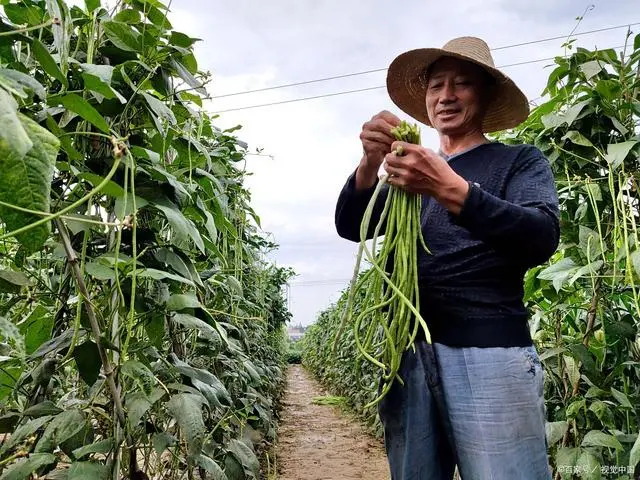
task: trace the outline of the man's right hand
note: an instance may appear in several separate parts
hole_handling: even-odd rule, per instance
[[[372,119],[364,124],[360,136],[363,147],[364,154],[362,158],[356,174],[356,190],[368,189],[376,183],[378,170],[383,162],[386,155],[390,153],[392,144],[396,140],[391,133],[391,129],[400,124],[400,119],[388,111],[383,111],[370,118]]]

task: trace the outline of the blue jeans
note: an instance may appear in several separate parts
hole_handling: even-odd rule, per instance
[[[455,348],[435,343],[434,347],[444,398],[458,458],[458,467],[462,480],[551,480],[552,474],[548,465],[543,390],[543,369],[534,347],[484,348]],[[419,349],[425,349],[425,342],[416,342],[416,352],[409,350],[404,355],[400,370],[405,386],[397,382],[379,405],[380,417],[384,427],[385,446],[393,480],[452,480],[456,463],[427,382],[424,358]]]

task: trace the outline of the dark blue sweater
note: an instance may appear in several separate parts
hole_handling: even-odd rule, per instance
[[[548,161],[538,149],[529,145],[511,146],[496,142],[480,145],[448,160],[452,169],[471,183],[469,193],[459,215],[453,215],[432,198],[424,197],[421,219],[423,234],[431,255],[419,248],[419,267],[421,313],[428,325],[434,342],[463,347],[503,347],[532,345],[528,324],[528,314],[523,303],[523,276],[529,268],[546,262],[557,248],[559,240],[559,222],[558,201],[554,178]],[[375,187],[364,191],[355,191],[355,171],[348,179],[339,196],[335,214],[337,232],[341,237],[358,242],[361,219]],[[378,200],[371,223],[369,237],[378,222],[389,186],[385,186]]]

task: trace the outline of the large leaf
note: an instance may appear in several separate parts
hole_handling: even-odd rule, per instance
[[[583,449],[576,463],[576,467],[580,473],[580,479],[595,480],[599,480],[601,477],[601,472],[600,463],[596,457],[591,453]]]
[[[186,218],[178,208],[171,202],[165,199],[161,199],[152,205],[162,211],[173,229],[173,231],[178,241],[185,241],[189,238],[191,238],[196,246],[202,253],[206,253],[203,240],[198,230],[191,220]]]
[[[80,410],[72,409],[61,413],[54,418],[49,424],[35,447],[35,453],[52,452],[56,447],[80,432],[86,427],[86,421],[83,414]]]
[[[212,459],[205,455],[202,454],[197,457],[197,465],[204,469],[208,473],[212,475],[212,480],[228,480],[228,478],[221,467]]]
[[[637,467],[640,463],[640,434],[638,434],[630,453],[629,464],[629,466],[633,467]]]
[[[169,124],[174,125],[177,123],[175,116],[169,107],[164,103],[155,97],[144,92],[142,93],[144,97],[153,113],[159,118],[164,120],[168,122]]]
[[[628,408],[632,409],[633,407],[629,399],[625,393],[619,391],[612,387],[611,389],[611,393],[614,398],[618,401],[623,408]]]
[[[83,344],[76,346],[73,352],[74,357],[81,378],[90,386],[94,384],[98,378],[102,364],[97,345],[92,340],[86,340]]]
[[[50,421],[51,417],[49,415],[31,420],[17,428],[4,443],[0,449],[0,455],[3,455],[11,450],[33,434],[45,424]]]
[[[191,315],[178,313],[172,316],[174,322],[186,328],[198,330],[202,336],[218,344],[220,341],[220,336],[217,330],[213,327],[202,320]]]
[[[601,431],[595,430],[589,430],[584,437],[582,443],[582,447],[593,446],[601,446],[605,447],[614,448],[622,451],[624,448],[620,442],[614,436]]]
[[[612,169],[615,169],[620,166],[627,156],[632,148],[640,142],[636,141],[627,141],[621,143],[613,144],[609,144],[607,147],[606,161],[609,163]]]
[[[202,305],[198,299],[194,294],[173,294],[168,300],[166,306],[167,310],[174,311],[178,311],[186,309],[199,308],[203,308]]]
[[[67,480],[85,480],[89,479],[94,480],[108,480],[110,476],[110,470],[109,466],[91,462],[74,462],[69,469]]]
[[[71,93],[60,98],[60,103],[69,110],[77,114],[84,119],[107,134],[110,132],[110,128],[107,122],[102,116],[88,101],[76,94]]]
[[[141,270],[136,271],[136,276],[140,278],[150,278],[156,280],[160,280],[167,279],[175,281],[192,286],[194,286],[193,282],[189,279],[183,277],[172,273],[160,270],[150,268],[140,269]]]
[[[140,52],[142,49],[140,34],[129,25],[125,23],[113,21],[101,23],[107,37],[114,45],[122,50],[133,52]]]
[[[31,91],[42,99],[46,99],[46,92],[43,86],[33,77],[17,70],[0,68],[0,87],[2,87],[15,95],[25,99],[29,96],[28,92]]]
[[[38,61],[46,73],[58,80],[66,87],[68,86],[67,79],[52,56],[44,45],[37,38],[33,38],[32,47],[34,56]]]
[[[253,451],[243,442],[237,439],[232,439],[227,446],[228,449],[240,463],[242,466],[246,475],[250,478],[259,478],[260,465],[258,459]]]
[[[545,280],[551,280],[556,290],[559,291],[562,287],[562,286],[577,270],[579,268],[571,258],[564,258],[543,270],[538,274],[538,278]]]
[[[8,270],[0,270],[0,292],[11,293],[19,293],[22,287],[30,284],[30,280],[24,273],[16,271]]]
[[[45,129],[29,118],[20,114],[19,119],[22,129],[32,141],[32,147],[23,155],[11,149],[3,141],[0,145],[0,201],[19,207],[46,213],[50,212],[50,192],[54,166],[59,145],[58,139]],[[6,225],[7,231],[13,231],[31,224],[43,217],[37,215],[29,214],[12,208],[0,207],[0,214]],[[49,236],[49,225],[45,223],[17,235],[17,238],[27,251],[32,252],[39,250]],[[0,117],[0,130],[7,126],[10,130],[15,125],[5,123],[6,117]],[[15,133],[20,135],[19,131]]]
[[[142,391],[148,394],[151,393],[154,388],[157,384],[158,380],[148,367],[141,362],[136,360],[128,360],[122,365],[121,370],[122,374],[128,376],[137,384]]]
[[[195,395],[187,393],[181,393],[172,396],[166,404],[167,408],[178,424],[187,441],[188,448],[190,456],[194,457],[200,454],[204,439],[205,427],[202,414],[202,407],[201,398]]]
[[[23,158],[26,154],[34,146],[28,134],[22,125],[18,116],[17,105],[12,97],[4,90],[0,87],[0,162],[2,157],[7,156],[10,154],[14,155],[18,158]]]
[[[26,354],[30,355],[34,352],[45,342],[51,338],[54,322],[54,318],[51,312],[42,305],[38,305],[29,315],[25,320],[18,325],[21,332],[24,336]]]
[[[6,471],[4,473],[0,478],[0,480],[28,480],[36,472],[43,468],[54,464],[57,460],[56,456],[50,453],[37,453],[29,455],[27,460],[15,464]]]

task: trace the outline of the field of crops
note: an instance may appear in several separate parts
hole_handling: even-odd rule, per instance
[[[99,0],[86,0],[84,9],[56,0],[0,1],[0,202],[0,479],[9,480],[36,478],[64,479],[175,478],[259,479],[259,459],[268,457],[263,448],[275,440],[277,401],[283,388],[284,324],[290,317],[281,291],[291,271],[270,265],[264,255],[274,246],[262,236],[243,181],[245,145],[230,130],[220,131],[202,107],[208,75],[200,72],[193,50],[195,39],[173,29],[164,4],[158,0],[125,0],[114,10],[106,10]]]
[[[640,237],[638,233],[640,198],[638,183],[640,179],[640,36],[626,38],[625,52],[621,57],[613,50],[590,51],[578,48],[557,59],[545,90],[549,100],[536,108],[530,118],[515,131],[498,138],[506,143],[517,141],[535,144],[547,155],[554,169],[562,210],[561,224],[562,242],[551,262],[527,272],[524,298],[531,315],[530,329],[545,369],[545,395],[548,419],[547,432],[552,465],[561,478],[600,478],[603,473],[621,479],[633,478],[629,473],[640,468],[640,354]],[[353,328],[347,328],[334,355],[332,348],[349,297],[346,289],[341,298],[322,313],[303,339],[303,362],[334,394],[347,397],[353,409],[380,435],[381,430],[375,407],[365,409],[365,405],[375,398],[380,371],[360,355]],[[369,305],[365,300],[365,287],[355,299],[351,321]],[[366,320],[357,326],[360,339],[366,335]],[[378,331],[379,341],[385,333]]]

